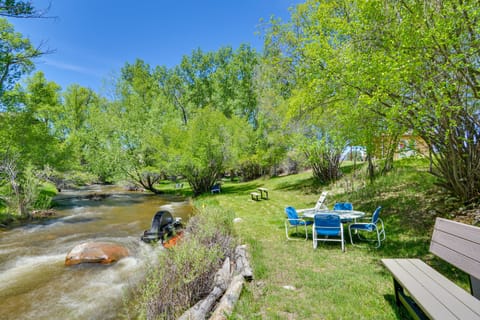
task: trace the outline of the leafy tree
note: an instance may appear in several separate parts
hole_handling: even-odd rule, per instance
[[[89,89],[75,84],[68,87],[62,96],[63,100],[61,107],[61,111],[57,116],[57,120],[55,124],[57,133],[65,145],[69,149],[70,155],[70,165],[72,169],[80,169],[80,166],[85,166],[86,164],[89,169],[88,162],[85,157],[85,150],[87,142],[91,140],[88,136],[92,131],[92,122],[97,121],[94,119],[98,114],[98,110],[101,104],[101,100],[96,93]]]
[[[54,127],[56,116],[59,112],[59,86],[53,82],[47,82],[42,73],[38,73],[28,80],[26,88],[22,88],[17,85],[16,89],[10,92],[10,102],[8,110],[0,113],[0,118],[2,125],[0,129],[0,154],[2,179],[8,184],[11,193],[7,198],[11,208],[18,211],[22,216],[27,216],[36,200],[39,182],[37,174],[44,166],[60,167],[67,157],[60,140],[55,134]]]
[[[204,52],[200,49],[194,50],[190,56],[183,56],[181,64],[169,70],[163,67],[158,67],[156,71],[160,86],[164,94],[172,105],[180,112],[183,123],[187,124],[190,119],[194,117],[198,110],[209,106],[221,111],[228,117],[235,115],[247,118],[254,126],[256,119],[256,98],[253,81],[254,69],[257,63],[257,53],[247,45],[241,45],[235,52],[229,47],[222,48],[215,52]]]
[[[0,103],[2,102],[4,93],[8,90],[12,89],[15,82],[23,75],[33,70],[34,66],[32,60],[44,54],[40,47],[34,47],[27,38],[23,38],[20,33],[14,31],[13,26],[8,23],[5,19],[0,18],[0,99]]]
[[[39,17],[43,15],[43,13],[37,11],[34,7],[30,1],[26,1],[4,0],[0,0],[0,16],[10,17],[17,18],[28,18]]]
[[[38,169],[48,164],[54,166],[58,166],[62,162],[65,155],[57,135],[55,133],[55,122],[60,110],[60,98],[59,93],[60,87],[53,82],[48,82],[41,72],[36,74],[31,78],[26,80],[27,86],[23,88],[19,86],[10,93],[10,102],[8,111],[0,113],[0,117],[2,117],[2,125],[0,131],[0,141],[4,142],[0,145],[0,150],[5,151],[8,149],[15,154],[19,154],[22,162],[18,166],[22,169],[27,162],[29,162]]]
[[[241,119],[235,118],[229,119],[220,111],[209,108],[204,108],[198,112],[196,117],[189,122],[188,126],[184,127],[179,127],[171,130],[172,140],[170,151],[172,164],[174,164],[177,171],[186,177],[193,191],[196,195],[210,191],[211,188],[217,181],[233,161],[234,157],[238,156],[239,147],[238,142],[241,143],[238,125]]]
[[[97,167],[107,169],[108,164],[119,169],[124,177],[128,176],[134,182],[144,188],[156,193],[161,192],[153,186],[165,173],[164,167],[166,150],[163,144],[165,134],[164,127],[168,122],[179,123],[173,119],[173,109],[163,95],[160,89],[158,80],[153,69],[142,60],[137,60],[134,64],[125,64],[117,84],[117,100],[106,104],[104,110],[99,110],[95,124],[96,130],[89,135],[102,133],[90,141],[88,154],[91,162],[97,163]]]
[[[283,40],[296,58],[296,69],[304,81],[296,85],[301,88],[295,96],[311,110],[334,110],[338,114],[349,114],[353,105],[359,112],[353,113],[375,121],[374,127],[381,128],[381,135],[395,136],[411,128],[427,142],[435,159],[433,173],[438,176],[443,186],[464,202],[471,202],[478,198],[480,187],[478,183],[479,148],[478,75],[478,23],[479,13],[475,1],[462,1],[452,0],[439,2],[411,1],[349,1],[339,0],[317,1],[310,0],[298,7],[292,17],[293,24],[286,27],[289,31]],[[396,143],[392,138],[391,148],[387,151],[386,170]],[[361,122],[363,118],[352,118],[356,123]],[[362,129],[362,134],[375,131]]]

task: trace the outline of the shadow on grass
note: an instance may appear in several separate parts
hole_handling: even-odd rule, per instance
[[[399,319],[410,319],[410,318],[407,311],[402,309],[402,308],[397,305],[394,294],[386,294],[388,295],[384,295],[384,298],[392,308],[398,320]],[[393,291],[393,279],[392,281],[392,293]]]

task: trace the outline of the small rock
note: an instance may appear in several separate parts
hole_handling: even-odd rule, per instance
[[[283,288],[289,290],[294,291],[297,289],[295,287],[290,285],[285,285],[287,286],[283,286]]]

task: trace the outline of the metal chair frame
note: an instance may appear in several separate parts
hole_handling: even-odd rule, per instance
[[[349,234],[352,245],[355,245],[353,241],[352,233],[352,229],[354,230],[360,240],[375,242],[377,242],[375,249],[381,247],[381,242],[386,239],[386,234],[383,221],[379,216],[382,207],[377,207],[372,216],[367,218],[363,218],[360,220],[370,220],[370,222],[360,223],[354,223],[349,225]],[[372,240],[361,236],[360,232],[376,232],[376,239]]]
[[[345,242],[344,238],[343,225],[339,216],[335,214],[323,214],[322,213],[314,215],[314,223],[312,227],[313,239],[313,248],[316,249],[318,245],[318,240],[325,241],[330,241],[341,242],[341,246],[342,252],[345,252]],[[336,236],[341,238],[339,239],[333,239],[328,237],[330,236]],[[324,236],[324,238],[318,238],[318,234]],[[326,232],[331,229],[334,233]],[[323,222],[327,222],[326,224],[322,224]]]
[[[295,228],[295,229],[298,234],[298,227],[303,227],[305,232],[305,241],[308,240],[308,233],[307,226],[313,223],[312,221],[308,221],[299,217],[298,216],[297,211],[292,207],[286,207],[285,210],[286,215],[287,213],[287,217],[285,220],[285,231],[287,240],[297,240],[299,239],[294,239],[289,237],[289,230],[293,228]],[[290,210],[291,217],[289,216],[288,211]]]

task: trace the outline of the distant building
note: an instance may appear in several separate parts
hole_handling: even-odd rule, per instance
[[[427,144],[420,136],[414,135],[409,131],[400,137],[396,152],[393,159],[397,159],[414,156],[427,156],[429,151]]]

